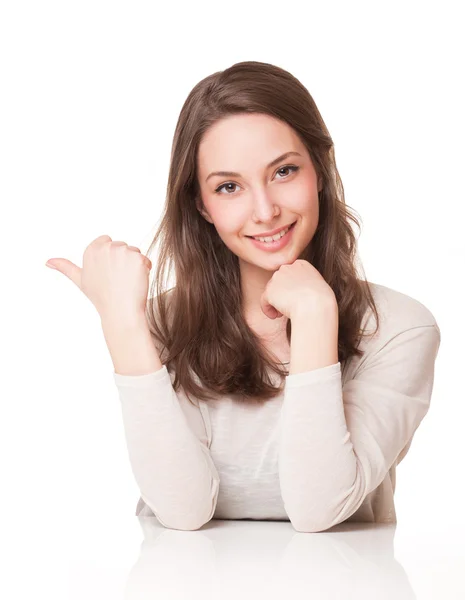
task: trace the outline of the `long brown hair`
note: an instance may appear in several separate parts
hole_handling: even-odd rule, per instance
[[[182,107],[173,138],[166,199],[161,220],[147,254],[159,243],[156,272],[147,303],[147,320],[162,363],[175,375],[173,386],[176,392],[181,385],[189,401],[191,394],[199,400],[215,399],[217,395],[238,394],[238,400],[261,403],[282,393],[282,382],[277,388],[268,376],[271,371],[284,378],[289,372],[278,364],[246,322],[241,311],[241,285],[238,257],[224,244],[213,225],[203,218],[198,209],[200,190],[197,175],[197,152],[203,136],[212,125],[222,118],[241,113],[263,113],[281,120],[293,128],[307,148],[318,176],[322,178],[323,186],[319,194],[319,223],[311,242],[299,257],[310,262],[319,272],[335,293],[339,309],[338,356],[342,367],[351,355],[362,356],[363,352],[357,347],[362,336],[361,321],[368,305],[373,309],[379,327],[379,319],[374,299],[365,276],[357,279],[356,240],[349,221],[361,228],[358,220],[345,203],[343,186],[337,169],[332,139],[313,99],[306,88],[287,71],[268,63],[245,61],[210,75],[195,85]],[[167,272],[170,278],[174,267],[176,285],[168,289],[162,284]],[[291,340],[291,319],[286,324],[287,340]]]

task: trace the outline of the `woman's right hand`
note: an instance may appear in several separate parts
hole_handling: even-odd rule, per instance
[[[152,265],[150,259],[141,253],[140,249],[120,241],[114,241],[107,235],[101,235],[88,245],[83,254],[83,267],[81,268],[65,258],[54,258],[47,261],[48,265],[64,274],[85,294],[96,308],[102,319],[106,318],[131,319],[145,314],[149,282],[149,275]]]

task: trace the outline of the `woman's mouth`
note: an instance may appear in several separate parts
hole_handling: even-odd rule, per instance
[[[264,250],[274,251],[282,248],[289,242],[292,237],[293,231],[297,222],[296,220],[294,223],[274,236],[267,238],[261,238],[261,239],[250,236],[245,236],[257,247]]]

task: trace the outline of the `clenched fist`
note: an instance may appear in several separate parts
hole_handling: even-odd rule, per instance
[[[120,241],[114,241],[107,235],[101,235],[88,245],[83,254],[83,267],[81,268],[65,258],[58,258],[50,259],[47,264],[67,276],[89,299],[96,308],[102,319],[108,316],[127,320],[145,314],[149,282],[149,275],[152,265],[150,259],[141,253],[140,249]]]

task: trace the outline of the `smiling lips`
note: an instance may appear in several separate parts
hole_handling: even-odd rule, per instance
[[[276,241],[278,238],[279,240],[278,234],[280,235],[284,235],[287,231],[296,222],[294,222],[280,229],[274,230],[274,232],[272,233],[265,234],[254,236],[245,236],[247,237],[259,240],[262,239],[266,239],[264,240],[271,241],[274,237]]]
[[[285,233],[278,234],[269,238],[269,237],[264,240],[271,240],[269,241],[261,241],[250,236],[248,236],[252,244],[257,248],[261,250],[269,252],[273,252],[278,251],[285,247],[290,241],[293,235],[296,224],[296,222],[289,227],[284,229]]]

